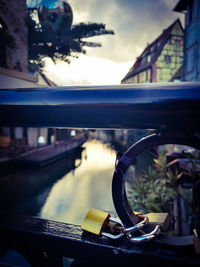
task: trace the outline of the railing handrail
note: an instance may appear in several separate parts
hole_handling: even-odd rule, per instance
[[[200,126],[200,82],[196,83],[171,83],[128,85],[98,86],[72,86],[62,87],[10,89],[0,89],[0,126],[16,126],[47,127],[56,127],[104,129],[127,129],[138,128],[165,129],[174,131],[183,129],[186,130],[199,130]]]

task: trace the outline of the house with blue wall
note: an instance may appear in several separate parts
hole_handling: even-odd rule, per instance
[[[174,11],[181,12],[185,14],[185,32],[184,53],[184,57],[183,80],[186,81],[200,81],[200,0],[180,0],[177,4],[174,9]]]

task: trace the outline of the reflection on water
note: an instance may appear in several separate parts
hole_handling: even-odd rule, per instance
[[[81,158],[81,151],[80,149],[68,157],[56,162],[50,165],[40,168],[16,166],[16,165],[7,167],[9,168],[3,169],[1,167],[0,176],[0,209],[5,210],[11,212],[16,212],[28,215],[37,215],[40,211],[41,207],[43,206],[50,191],[55,182],[60,179],[68,172],[75,168],[75,161],[77,158]]]
[[[72,172],[67,174],[54,185],[48,197],[46,202],[41,211],[41,217],[56,220],[69,222],[70,223],[81,224],[84,217],[90,208],[95,208],[110,211],[114,211],[111,192],[111,185],[116,155],[114,151],[109,148],[105,145],[98,141],[91,141],[84,144],[85,149],[82,155],[82,164]]]
[[[81,224],[84,217],[90,208],[96,208],[110,211],[114,211],[111,192],[111,183],[114,170],[115,159],[116,155],[115,151],[98,141],[89,141],[83,145],[84,150],[79,150],[67,157],[48,166],[37,169],[28,167],[25,168],[13,166],[14,167],[0,171],[0,209],[13,212],[17,212],[28,215],[36,215],[45,218],[77,224]]]

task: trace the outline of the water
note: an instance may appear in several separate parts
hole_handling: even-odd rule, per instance
[[[77,167],[74,171],[67,174],[54,185],[44,205],[41,210],[41,217],[45,218],[54,219],[61,221],[66,221],[70,223],[80,224],[83,220],[88,210],[92,208],[101,209],[113,212],[114,208],[112,201],[111,188],[112,176],[114,171],[114,167],[116,155],[114,151],[109,148],[105,145],[98,141],[91,141],[84,145],[85,149],[82,154],[82,161],[79,167]]]
[[[111,190],[111,185],[116,156],[116,152],[100,141],[94,140],[86,142],[83,146],[85,150],[78,150],[68,157],[49,165],[38,169],[27,167],[15,167],[0,171],[0,208],[3,210],[49,219],[76,224],[81,224],[84,217],[90,208],[102,209],[111,212],[115,210],[113,204]]]

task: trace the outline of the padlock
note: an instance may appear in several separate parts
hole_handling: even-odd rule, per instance
[[[82,230],[98,235],[101,235],[102,232],[108,224],[109,222],[109,217],[110,217],[109,213],[104,212],[104,211],[93,209],[91,209],[87,214],[81,226]]]
[[[193,230],[194,234],[193,241],[195,252],[199,257],[200,255],[200,242],[199,231],[196,229]]]
[[[170,221],[170,217],[168,213],[149,213],[144,215],[145,216],[147,216],[149,220],[149,223],[152,224],[160,225],[162,230],[165,232],[167,231]]]
[[[149,213],[142,215],[140,212],[134,211],[134,214],[138,216],[140,219],[141,220],[137,225],[145,224],[149,223],[151,224],[160,225],[162,231],[166,232],[170,222],[170,218],[169,213]],[[124,231],[128,232],[129,227]],[[116,218],[119,219],[119,217]]]
[[[81,226],[82,230],[96,235],[101,236],[107,237],[111,239],[118,239],[125,235],[127,235],[126,236],[130,242],[140,244],[151,240],[160,233],[160,225],[156,225],[153,231],[147,234],[145,234],[136,237],[132,236],[133,232],[138,231],[142,231],[141,230],[144,226],[148,224],[148,217],[140,214],[136,215],[141,219],[139,223],[135,225],[125,228],[122,223],[121,220],[110,216],[110,214],[100,210],[92,209],[87,213],[87,214]],[[110,225],[108,224],[114,223],[114,228],[118,230],[117,233],[113,234],[114,231],[108,231],[112,228],[108,226]]]
[[[105,231],[111,221],[117,224],[122,228],[123,228],[121,221],[115,218],[111,217],[109,213],[100,210],[92,209],[87,213],[87,214],[81,226],[82,230],[85,231],[86,231],[99,236],[103,236],[108,237],[112,239],[117,239],[123,236],[125,234],[121,232],[120,232],[115,235],[116,234],[113,234],[106,232]]]

